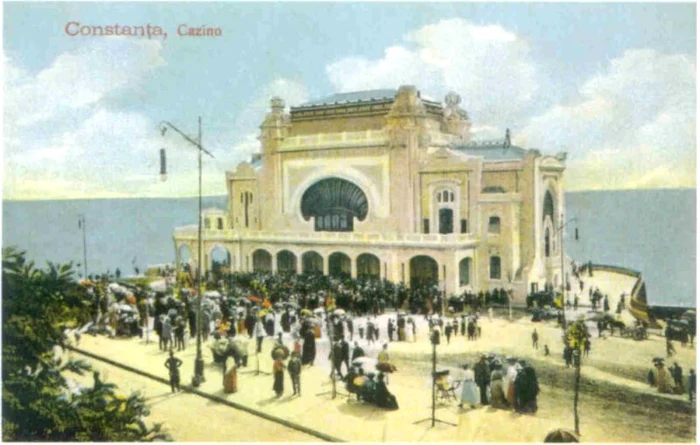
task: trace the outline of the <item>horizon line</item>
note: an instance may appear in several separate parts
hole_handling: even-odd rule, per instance
[[[185,196],[125,196],[121,197],[107,196],[86,197],[44,198],[3,198],[1,202],[19,202],[42,201],[67,201],[90,200],[105,200],[146,199],[187,199],[198,198],[198,195],[187,195]],[[599,189],[587,189],[565,190],[565,193],[579,193],[602,192],[608,192],[643,191],[668,190],[696,190],[698,187],[652,187],[650,188],[621,188]],[[215,198],[227,196],[227,194],[216,194],[212,195],[202,195],[202,198]]]

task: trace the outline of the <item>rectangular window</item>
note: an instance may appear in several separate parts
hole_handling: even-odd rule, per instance
[[[466,219],[462,219],[461,222],[461,233],[466,233],[468,232],[468,228],[467,221]]]
[[[500,257],[496,256],[492,256],[490,259],[490,279],[494,280],[498,280],[501,279],[501,261]]]
[[[210,229],[210,222],[209,218],[204,218],[204,228],[206,229]]]
[[[423,233],[427,234],[430,233],[430,222],[427,218],[423,220]]]
[[[223,230],[223,218],[218,218],[217,226],[219,230]]]
[[[500,233],[500,224],[501,222],[499,217],[497,216],[493,216],[489,218],[488,231],[488,232],[492,234],[496,234]]]
[[[461,261],[459,265],[460,281],[460,286],[465,286],[469,284],[470,278],[471,260],[470,258],[466,258]]]

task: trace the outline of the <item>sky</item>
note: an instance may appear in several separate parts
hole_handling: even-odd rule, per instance
[[[197,118],[201,115],[203,144],[216,158],[204,158],[204,195],[225,195],[225,174],[260,148],[256,137],[272,96],[281,96],[289,107],[337,92],[416,85],[423,95],[442,100],[449,91],[457,92],[473,123],[472,139],[500,139],[509,127],[514,144],[548,153],[567,152],[566,189],[580,190],[696,187],[696,5],[690,4],[365,3],[4,3],[3,53],[4,83],[3,200],[132,197],[180,197],[197,195],[197,151],[172,131],[162,136],[158,124],[165,119],[193,137],[197,135]],[[64,30],[69,21],[87,25],[162,26],[168,38],[71,36]],[[220,28],[221,37],[180,37],[178,26]],[[168,181],[159,180],[159,151],[167,149]]]

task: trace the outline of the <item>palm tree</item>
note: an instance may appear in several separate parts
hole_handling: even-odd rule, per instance
[[[56,265],[49,263],[46,269],[37,269],[32,261],[26,262],[24,253],[12,248],[3,248],[2,293],[2,439],[10,441],[147,441],[169,439],[168,435],[162,433],[159,425],[148,428],[143,420],[149,413],[143,397],[137,393],[125,398],[119,395],[114,384],[102,382],[95,372],[93,387],[75,389],[68,376],[72,373],[81,375],[92,370],[84,361],[69,360],[65,363],[53,356],[53,347],[61,342],[62,330],[66,324],[89,320],[92,301],[85,287],[75,282],[72,264]]]

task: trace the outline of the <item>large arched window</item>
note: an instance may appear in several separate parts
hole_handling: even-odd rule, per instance
[[[553,198],[551,193],[548,189],[545,194],[543,209],[543,219],[547,219],[545,218],[549,215],[553,223],[554,221],[554,203]]]
[[[328,178],[315,183],[304,192],[301,202],[301,208],[304,219],[309,220],[312,216],[315,220],[314,225],[316,231],[353,231],[354,219],[362,221],[366,218],[368,210],[368,202],[365,194],[358,186],[349,181],[338,178]]]

